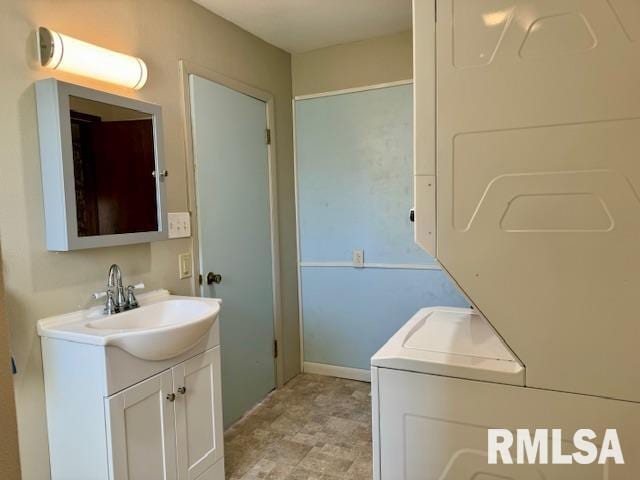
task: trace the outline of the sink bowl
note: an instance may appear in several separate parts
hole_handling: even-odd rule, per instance
[[[219,303],[211,305],[199,299],[170,299],[147,305],[132,310],[91,321],[86,324],[88,328],[104,330],[110,330],[114,333],[108,336],[105,345],[115,345],[137,357],[148,360],[163,360],[179,355],[194,346],[208,331],[217,317],[219,310]]]
[[[164,360],[180,355],[195,346],[208,332],[218,317],[221,303],[218,299],[173,296],[164,291],[138,296],[141,306],[134,310],[108,316],[103,314],[101,307],[42,320],[38,324],[38,334],[45,336],[98,345],[115,346],[139,358],[146,360]]]

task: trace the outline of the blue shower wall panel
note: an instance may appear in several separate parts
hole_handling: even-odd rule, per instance
[[[412,85],[405,85],[296,101],[296,144],[301,275],[301,294],[304,336],[304,359],[308,362],[367,369],[371,355],[421,307],[439,305],[467,306],[465,302],[442,271],[419,269],[388,269],[341,267],[334,265],[351,261],[353,250],[364,249],[365,263],[400,265],[433,265],[433,259],[413,242],[413,228],[407,216],[413,204]],[[305,266],[304,262],[329,263],[335,266]]]
[[[296,101],[296,131],[301,261],[350,261],[354,249],[363,249],[366,263],[433,263],[433,259],[413,242],[413,227],[409,220],[409,212],[413,205],[412,85],[405,85],[361,92]]]
[[[465,307],[469,306],[441,270],[360,269],[345,267],[328,267],[324,268],[303,268],[301,277],[304,318],[304,361],[363,369],[369,369],[371,356],[421,307],[444,305]]]

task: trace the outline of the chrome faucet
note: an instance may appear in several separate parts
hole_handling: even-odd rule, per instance
[[[121,311],[126,310],[128,305],[127,300],[125,296],[124,289],[122,282],[122,276],[120,268],[117,264],[113,264],[110,268],[108,274],[108,280],[107,285],[108,289],[115,289],[115,306],[117,311]]]
[[[140,283],[135,285],[129,285],[127,288],[127,294],[125,297],[125,288],[123,287],[121,270],[117,264],[112,264],[108,273],[107,289],[101,292],[97,292],[92,295],[94,299],[106,298],[104,313],[109,315],[132,309],[138,308],[139,304],[134,294],[134,290],[144,288],[144,284]]]

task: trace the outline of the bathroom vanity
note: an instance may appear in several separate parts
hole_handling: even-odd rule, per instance
[[[164,290],[139,295],[140,308],[113,315],[104,315],[102,306],[38,321],[38,330],[42,343],[51,470],[52,480],[224,480],[219,325],[220,300],[175,296]]]

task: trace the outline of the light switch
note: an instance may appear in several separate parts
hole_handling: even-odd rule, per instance
[[[362,250],[353,250],[352,255],[352,261],[353,267],[363,268],[364,266],[364,251]]]
[[[168,231],[169,235],[169,238],[181,238],[190,237],[191,235],[190,215],[189,212],[177,212],[173,213],[168,213],[168,219],[169,227]]]
[[[182,279],[188,278],[192,276],[192,257],[191,253],[184,253],[179,255],[179,278]]]

